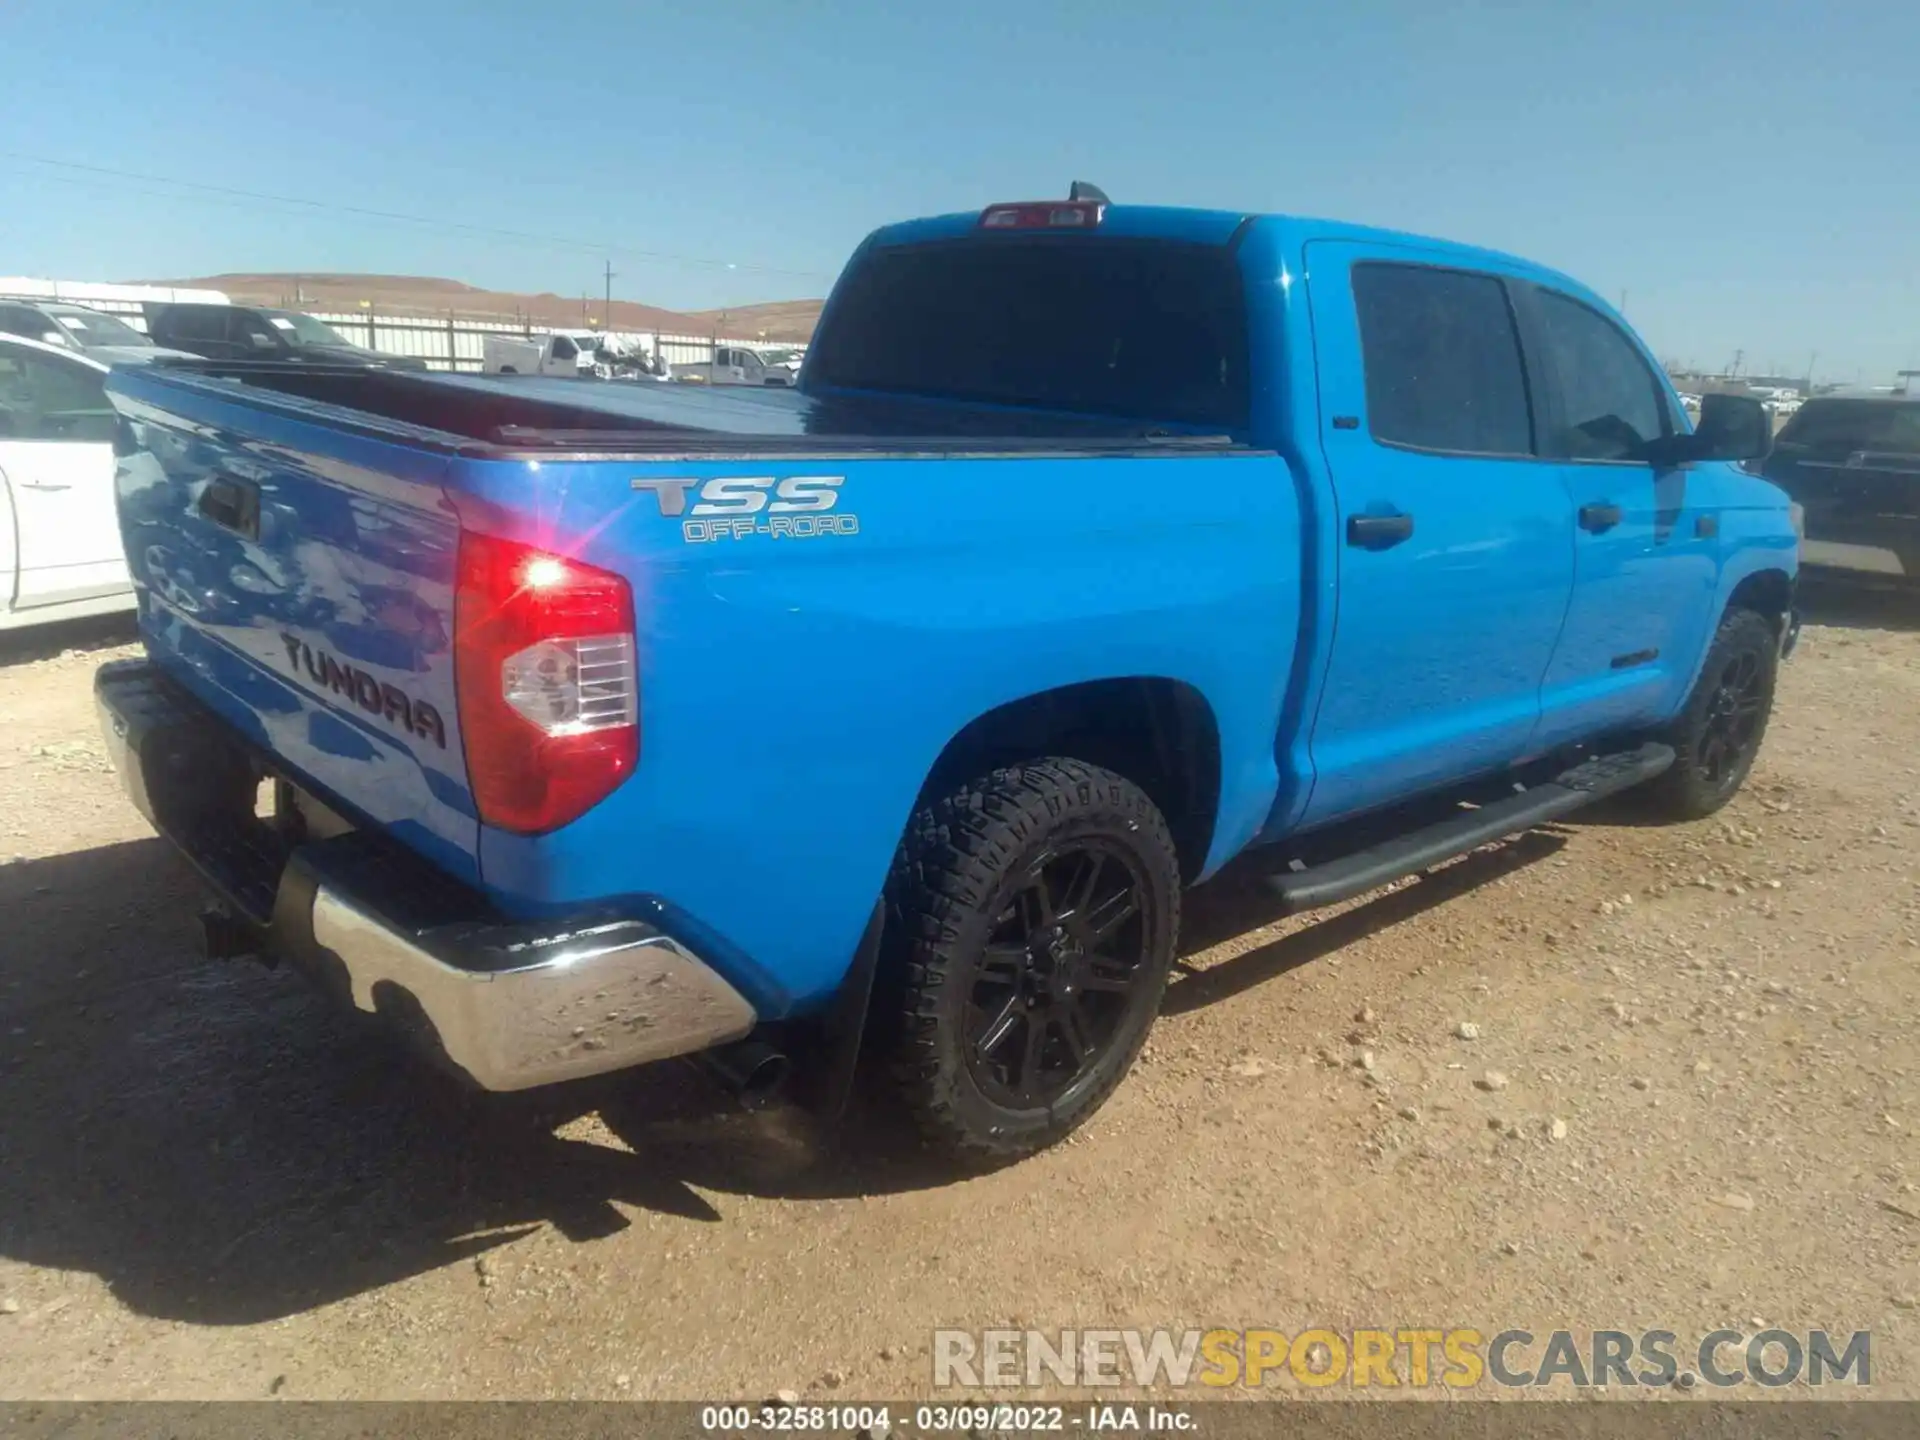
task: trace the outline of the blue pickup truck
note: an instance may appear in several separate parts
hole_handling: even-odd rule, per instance
[[[1117,205],[1086,188],[1069,200],[1006,204],[881,228],[860,245],[828,300],[798,390],[757,391],[210,361],[116,371],[118,503],[147,659],[103,667],[95,684],[105,732],[133,800],[209,882],[209,952],[289,960],[487,1089],[520,1089],[687,1055],[757,1098],[784,1074],[828,1108],[857,1088],[905,1108],[936,1145],[962,1158],[1014,1158],[1060,1139],[1105,1102],[1143,1045],[1174,960],[1183,892],[1245,852],[1280,912],[1336,903],[1623,790],[1680,820],[1714,812],[1749,773],[1795,631],[1796,533],[1785,495],[1736,464],[1765,455],[1769,428],[1758,401],[1710,395],[1695,427],[1642,343],[1589,289],[1535,264],[1461,245],[1294,217]]]

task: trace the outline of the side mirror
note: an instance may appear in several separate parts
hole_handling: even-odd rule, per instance
[[[1702,396],[1699,419],[1692,438],[1694,442],[1692,458],[1725,461],[1760,460],[1770,452],[1772,445],[1771,416],[1761,401],[1752,397],[1710,393]]]

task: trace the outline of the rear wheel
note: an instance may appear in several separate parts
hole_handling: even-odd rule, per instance
[[[1736,608],[1724,616],[1700,675],[1682,713],[1665,737],[1677,752],[1674,765],[1643,791],[1647,802],[1665,816],[1678,820],[1698,819],[1719,810],[1738,792],[1756,759],[1770,716],[1777,674],[1779,638],[1772,623],[1754,611]]]
[[[1018,1158],[1060,1140],[1101,1106],[1129,1069],[1156,1014],[1172,961],[1180,894],[1178,857],[1165,820],[1144,793],[1124,777],[1079,761],[1050,759],[992,772],[919,811],[908,828],[889,888],[888,983],[894,1024],[893,1074],[908,1109],[933,1144],[955,1156],[978,1161]]]

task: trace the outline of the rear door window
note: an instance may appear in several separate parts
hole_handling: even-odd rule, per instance
[[[42,341],[48,332],[56,332],[56,328],[51,321],[36,311],[23,306],[0,305],[0,333],[6,333]]]
[[[1248,424],[1248,363],[1245,319],[1237,261],[1226,246],[1099,237],[990,237],[873,250],[857,261],[835,292],[829,320],[808,354],[807,384],[1240,430]]]
[[[280,351],[286,343],[265,318],[250,311],[234,310],[231,317],[228,337],[242,353],[249,352],[267,355]]]
[[[1495,276],[1422,265],[1368,262],[1354,266],[1352,281],[1362,345],[1370,433],[1385,445],[1442,453],[1525,456],[1534,453],[1533,426],[1518,334],[1505,285]]]
[[[15,348],[0,349],[0,439],[67,442],[99,442],[113,439],[114,413],[105,395],[103,374],[85,365]]]
[[[225,339],[226,316],[224,308],[198,307],[184,307],[163,312],[159,317],[161,333],[185,341],[219,341]]]

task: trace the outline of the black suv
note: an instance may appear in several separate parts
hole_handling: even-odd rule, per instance
[[[1808,565],[1920,582],[1920,389],[1905,393],[1863,392],[1831,394],[1807,399],[1778,434],[1771,454],[1758,468],[1803,508],[1802,563]]]
[[[425,362],[415,357],[388,355],[351,343],[323,322],[300,312],[235,305],[178,303],[147,306],[148,332],[157,343],[216,360],[269,360],[318,363],[379,365],[397,369],[425,369]]]

